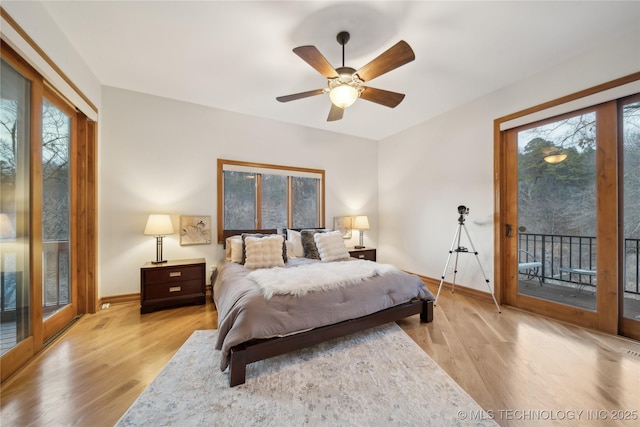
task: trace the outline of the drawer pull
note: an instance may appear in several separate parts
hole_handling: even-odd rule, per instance
[[[181,277],[182,273],[183,272],[177,271],[179,272],[171,272],[169,273],[169,277]]]
[[[171,287],[169,288],[169,292],[180,292],[181,290],[181,286],[174,286],[176,287]]]
[[[357,257],[360,259],[364,259],[365,257],[365,255],[361,254]]]

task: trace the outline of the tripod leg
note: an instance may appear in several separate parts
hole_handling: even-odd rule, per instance
[[[498,304],[493,291],[489,284],[489,280],[488,280],[478,256],[478,253],[475,248],[468,232],[465,225],[464,230],[474,254],[479,266],[481,272],[483,276],[486,283],[488,289],[491,295],[499,313],[501,313],[500,305]]]
[[[457,240],[459,244],[460,237],[459,239],[460,233],[460,226],[458,226],[455,233],[446,263],[442,274],[441,279],[436,296],[435,300],[433,305],[436,306],[439,295],[442,288],[449,262],[452,254],[454,250],[454,246]],[[456,265],[457,263],[457,257],[456,259]]]
[[[455,291],[456,276],[457,274],[458,259],[460,252],[460,248],[461,234],[460,230],[463,224],[461,222],[458,227],[458,232],[457,245],[455,250],[456,256],[455,255],[454,270],[451,292],[454,293]]]

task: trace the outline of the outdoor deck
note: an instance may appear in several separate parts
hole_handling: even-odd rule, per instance
[[[541,286],[537,278],[519,281],[519,293],[525,295],[559,303],[573,306],[592,311],[596,311],[596,286],[586,284],[581,290],[579,285],[545,279],[544,285]],[[640,297],[634,294],[626,293],[624,300],[624,317],[633,319],[640,320]]]

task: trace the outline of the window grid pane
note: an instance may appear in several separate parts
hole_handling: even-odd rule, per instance
[[[231,171],[224,171],[224,229],[252,229],[256,227],[256,176],[254,173]]]
[[[320,180],[312,178],[294,177],[293,182],[293,228],[314,228],[320,226],[319,213],[319,188]]]
[[[261,208],[262,212],[262,228],[285,228],[287,225],[287,176],[281,175],[262,175],[261,185],[262,197],[262,204]]]

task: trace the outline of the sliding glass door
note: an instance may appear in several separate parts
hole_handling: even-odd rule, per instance
[[[35,355],[80,313],[95,312],[96,302],[95,281],[96,229],[95,216],[96,196],[95,185],[96,126],[44,81],[42,77],[8,46],[0,40],[1,65],[0,82],[0,319],[2,328],[0,375],[2,382]]]
[[[592,110],[533,125],[535,126],[517,131],[518,163],[518,220],[517,224],[518,252],[518,293],[595,312],[597,308],[596,297],[598,289],[596,285],[597,245],[596,160],[597,130],[596,113]]]
[[[640,95],[622,100],[620,111],[622,128],[621,139],[622,166],[620,176],[620,180],[622,191],[622,229],[623,239],[621,262],[622,280],[620,297],[622,310],[621,327],[621,333],[640,340],[640,196]]]
[[[48,339],[75,317],[76,311],[74,306],[76,293],[72,278],[71,261],[73,255],[71,229],[71,186],[75,112],[72,108],[61,100],[52,91],[46,90],[42,105],[42,140],[41,153],[42,175],[42,316],[44,323],[44,340]]]
[[[507,279],[503,294],[507,304],[541,314],[611,333],[623,333],[622,318],[640,306],[636,288],[637,284],[637,250],[630,247],[638,236],[638,189],[640,184],[636,154],[638,147],[637,111],[632,102],[622,111],[618,100],[613,100],[596,106],[503,131],[505,197],[503,207],[505,233],[501,244],[507,253],[502,259]],[[626,131],[624,144],[620,133],[624,122]],[[621,175],[623,157],[625,161],[624,175]],[[621,227],[622,211],[626,227]]]
[[[0,307],[1,339],[0,348],[3,355],[31,335],[30,317],[31,313],[30,272],[31,268],[30,247],[30,139],[31,119],[30,114],[31,86],[30,81],[2,59],[0,74],[0,166],[1,180],[0,203]]]

